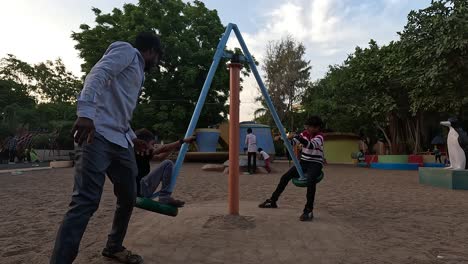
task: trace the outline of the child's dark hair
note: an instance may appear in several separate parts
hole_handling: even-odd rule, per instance
[[[322,119],[318,116],[311,116],[306,120],[305,125],[314,127],[318,127],[320,129],[324,128],[323,127],[323,123]]]
[[[260,152],[264,150],[262,148],[258,148],[258,152]]]
[[[152,140],[156,139],[155,138],[154,134],[149,130],[145,128],[143,128],[136,131],[135,132],[136,135],[138,139],[145,140],[143,141],[150,142]]]
[[[248,128],[247,131],[247,133],[252,133],[252,129],[250,128]]]

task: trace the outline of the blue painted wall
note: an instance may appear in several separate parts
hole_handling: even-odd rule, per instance
[[[247,129],[250,127],[257,138],[257,147],[262,149],[269,154],[275,154],[275,150],[270,126],[260,124],[240,123],[240,144],[239,149],[240,153],[244,153],[245,142],[245,138],[247,134]]]

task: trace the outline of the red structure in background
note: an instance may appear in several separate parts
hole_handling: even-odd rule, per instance
[[[377,163],[378,161],[378,155],[366,155],[365,158],[365,163],[368,164],[366,165],[370,167],[370,164],[373,163]]]
[[[423,167],[424,165],[424,157],[421,155],[409,155],[408,159],[408,163],[415,163],[419,164],[420,167]]]

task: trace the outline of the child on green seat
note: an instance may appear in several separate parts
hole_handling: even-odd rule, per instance
[[[308,180],[307,193],[306,197],[307,201],[304,208],[303,213],[300,217],[300,221],[307,221],[313,219],[313,209],[316,190],[317,179],[321,175],[324,162],[324,151],[323,153],[324,138],[321,132],[323,123],[320,117],[316,116],[311,116],[305,123],[305,130],[298,135],[294,136],[294,142],[302,144],[302,151],[300,160],[300,164],[303,171]],[[295,166],[293,166],[282,176],[276,189],[269,199],[259,205],[260,208],[277,208],[277,201],[287,185],[293,178],[299,178],[299,174]]]
[[[173,167],[173,162],[167,158],[173,151],[180,148],[183,143],[191,144],[195,139],[193,136],[189,138],[183,139],[154,149],[150,154],[142,153],[135,153],[138,170],[137,181],[137,196],[140,197],[151,198],[161,182],[162,186],[159,195],[159,203],[170,205],[176,207],[184,207],[185,202],[173,198],[169,189],[171,184]],[[140,129],[135,132],[137,138],[146,141],[152,146],[155,144],[154,135],[153,133],[146,129]],[[150,161],[152,160],[163,161],[155,169],[151,171],[150,166]]]

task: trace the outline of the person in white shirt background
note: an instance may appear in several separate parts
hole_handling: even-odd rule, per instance
[[[247,132],[247,134],[245,140],[245,145],[244,150],[247,150],[248,160],[248,172],[251,174],[256,172],[256,156],[257,148],[256,141],[256,137],[253,133],[252,129],[248,127]],[[253,160],[253,167],[252,164],[252,158]]]

